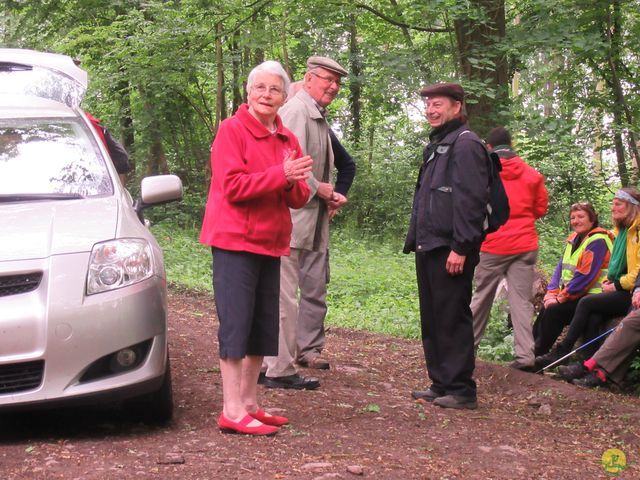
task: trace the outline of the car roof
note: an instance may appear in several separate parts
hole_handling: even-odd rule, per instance
[[[19,94],[26,94],[55,100],[63,102],[72,107],[78,107],[88,86],[88,77],[86,72],[78,67],[70,56],[23,49],[8,49],[0,48],[0,77],[4,77],[0,83],[0,93]]]

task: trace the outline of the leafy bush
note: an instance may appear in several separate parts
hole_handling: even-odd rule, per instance
[[[163,250],[168,283],[197,291],[212,291],[211,262],[211,256],[210,249],[198,242],[199,229],[182,229],[166,221],[152,226],[152,231]]]
[[[631,364],[629,370],[627,374],[626,380],[631,387],[635,394],[640,396],[640,355],[637,354]]]

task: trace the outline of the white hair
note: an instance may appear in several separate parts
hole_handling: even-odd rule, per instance
[[[283,86],[283,92],[286,97],[291,83],[288,75],[280,63],[272,60],[267,60],[252,69],[248,76],[246,89],[248,94],[253,84],[258,73],[264,72],[276,75],[282,78]]]

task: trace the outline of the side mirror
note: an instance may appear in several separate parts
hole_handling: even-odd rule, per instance
[[[143,178],[141,183],[140,198],[135,201],[134,206],[139,219],[144,223],[143,210],[149,207],[175,201],[181,200],[183,195],[183,188],[181,180],[177,175],[158,175]]]

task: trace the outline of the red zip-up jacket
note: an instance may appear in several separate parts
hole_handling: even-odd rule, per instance
[[[273,135],[256,119],[249,113],[247,104],[242,104],[234,116],[221,122],[211,150],[211,161],[212,177],[200,237],[200,243],[232,251],[242,251],[271,256],[289,255],[292,224],[289,208],[299,209],[306,204],[310,191],[305,181],[299,181],[287,192],[288,183],[284,173],[283,162],[288,155],[302,156],[302,150],[295,135],[283,126],[280,117],[276,117],[277,130]]]
[[[548,204],[548,193],[544,183],[544,177],[508,148],[496,147],[495,151],[501,158],[502,170],[500,174],[509,200],[510,214],[508,221],[495,232],[487,235],[481,247],[481,252],[499,255],[512,255],[538,250],[538,236],[535,225],[535,221],[547,214]]]

